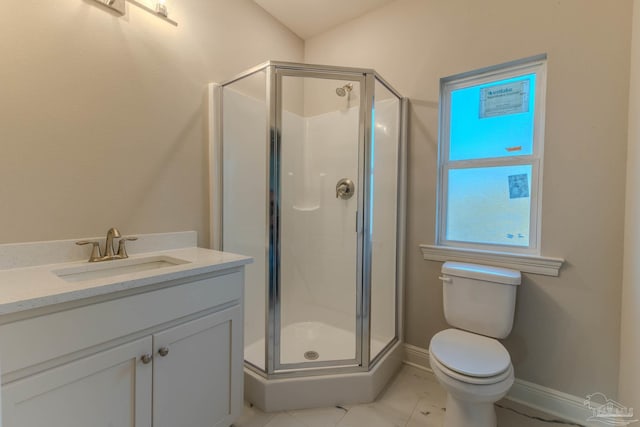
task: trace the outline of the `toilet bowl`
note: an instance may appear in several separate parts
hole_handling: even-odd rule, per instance
[[[498,341],[460,330],[449,329],[439,332],[432,340],[429,353],[430,365],[438,381],[447,393],[446,411],[444,427],[496,427],[494,403],[505,396],[514,383],[514,372],[507,352]],[[478,346],[478,338],[486,341]],[[483,345],[490,341],[488,349]]]
[[[494,403],[504,397],[514,383],[514,372],[509,353],[496,338],[505,338],[512,329],[515,307],[515,292],[521,280],[520,271],[464,263],[448,262],[443,265],[442,272],[444,313],[447,321],[453,327],[439,332],[431,339],[429,349],[430,364],[438,381],[447,392],[447,397],[444,427],[497,427]]]

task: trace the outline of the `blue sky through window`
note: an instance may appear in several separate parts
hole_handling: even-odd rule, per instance
[[[520,246],[528,246],[530,242],[529,230],[531,201],[530,196],[532,166],[527,165],[476,168],[450,169],[448,177],[449,188],[446,236],[447,240],[478,243]]]
[[[536,87],[536,74],[531,74],[524,75],[451,91],[450,118],[450,150],[449,161],[525,155],[533,155],[534,110]],[[480,103],[482,89],[523,81],[529,81],[528,111],[520,113],[513,113],[481,118]]]

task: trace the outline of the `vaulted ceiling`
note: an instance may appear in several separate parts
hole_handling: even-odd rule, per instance
[[[395,0],[253,0],[284,25],[300,37],[305,40],[319,34],[331,28],[355,18],[380,7]]]

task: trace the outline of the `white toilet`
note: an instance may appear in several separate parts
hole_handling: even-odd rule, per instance
[[[445,329],[432,337],[429,348],[430,364],[438,381],[448,393],[447,397],[444,427],[497,427],[494,403],[504,397],[514,383],[514,373],[509,353],[497,339],[505,338],[512,330],[517,286],[521,283],[521,272],[508,269],[456,262],[445,262],[442,268],[444,313],[448,324],[457,329]]]

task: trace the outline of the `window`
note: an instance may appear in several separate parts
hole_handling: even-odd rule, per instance
[[[437,245],[507,252],[539,253],[542,160],[544,127],[544,103],[546,56],[540,56],[441,79],[438,210]]]

